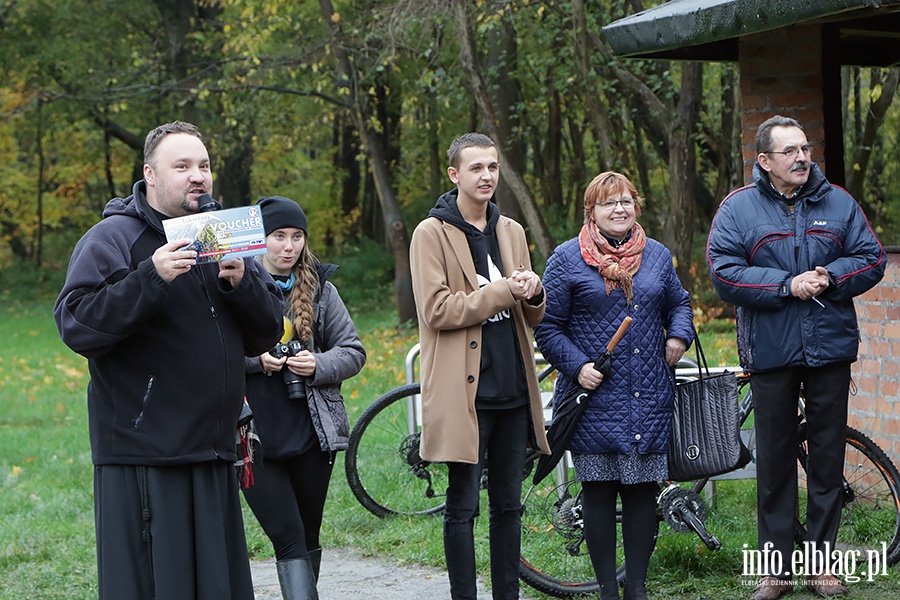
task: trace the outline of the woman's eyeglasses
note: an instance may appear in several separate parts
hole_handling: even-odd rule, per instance
[[[623,209],[628,209],[633,207],[635,203],[634,199],[628,198],[613,200],[608,200],[601,202],[598,204],[602,209],[607,210],[613,210],[617,205],[621,205]]]

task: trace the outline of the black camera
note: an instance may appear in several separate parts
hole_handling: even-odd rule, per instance
[[[289,399],[294,400],[302,399],[306,397],[305,384],[302,377],[292,372],[284,365],[282,372]],[[298,340],[292,340],[286,343],[278,343],[269,353],[276,358],[290,357],[295,356],[306,349],[306,345]]]

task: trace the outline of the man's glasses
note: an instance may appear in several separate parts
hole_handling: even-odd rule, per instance
[[[767,154],[778,154],[783,155],[790,159],[795,159],[802,152],[806,156],[810,156],[814,150],[814,146],[806,144],[800,147],[789,147],[783,151],[768,151]]]
[[[616,200],[607,200],[598,204],[602,209],[607,210],[613,210],[617,205],[621,205],[623,209],[628,209],[633,207],[635,203],[634,199],[628,198]]]

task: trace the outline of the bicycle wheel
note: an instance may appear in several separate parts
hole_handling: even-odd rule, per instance
[[[414,383],[397,388],[380,397],[364,411],[352,429],[345,458],[345,470],[350,489],[361,504],[378,517],[386,517],[395,514],[416,515],[437,513],[443,510],[448,478],[447,465],[440,463],[431,463],[422,459],[419,453],[421,426],[414,414],[420,413],[419,405],[420,383]]]
[[[564,465],[565,457],[562,465],[536,485],[532,485],[523,492],[522,532],[520,564],[520,578],[534,589],[558,598],[562,598],[599,592],[599,587],[590,559],[583,532],[581,484],[573,478],[559,482],[561,473],[572,472]]]
[[[887,544],[887,562],[890,566],[900,560],[900,494],[898,490],[899,475],[896,468],[884,452],[869,438],[857,430],[848,427],[847,431],[844,468],[843,505],[838,532],[837,551],[857,550],[861,559],[866,560],[868,550],[881,554],[883,542]],[[800,445],[798,450],[799,468],[799,519],[797,541],[802,544],[805,538],[807,488],[806,479],[807,450],[806,427],[804,423],[799,431]]]

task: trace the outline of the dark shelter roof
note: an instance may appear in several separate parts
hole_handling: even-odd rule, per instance
[[[900,0],[673,0],[608,24],[603,31],[614,53],[625,56],[694,60],[738,61],[738,37],[799,24],[822,24],[837,27],[839,31],[841,63],[846,65],[893,66],[900,64]],[[797,47],[785,50],[787,59],[794,52],[803,51],[802,40]]]

